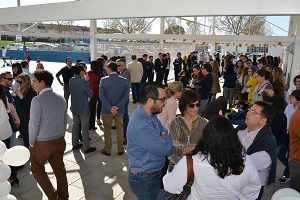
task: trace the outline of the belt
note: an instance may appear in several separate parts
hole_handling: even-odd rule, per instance
[[[130,173],[135,174],[133,175],[147,174],[155,174],[159,172],[160,171],[146,172],[135,172],[131,170],[130,169]]]

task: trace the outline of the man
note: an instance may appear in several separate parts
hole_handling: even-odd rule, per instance
[[[248,155],[250,156],[252,161],[258,172],[261,182],[261,189],[259,195],[257,199],[260,200],[263,194],[264,186],[275,182],[276,170],[276,140],[272,132],[270,125],[272,121],[274,116],[274,112],[272,107],[265,102],[257,101],[249,110],[246,116],[245,124],[241,125],[236,128],[237,134]]]
[[[277,181],[280,183],[285,183],[289,181],[290,179],[290,173],[287,154],[288,154],[289,140],[289,138],[287,132],[287,118],[285,114],[272,106],[274,110],[274,117],[270,125],[272,131],[274,136],[275,136],[277,144],[277,148],[276,153],[278,159],[282,162],[285,167],[284,171],[283,172],[283,176]],[[269,89],[264,89],[266,90],[263,90],[260,97],[259,96],[259,100],[267,103],[271,105],[272,105],[275,98],[275,94],[273,90]]]
[[[162,53],[159,53],[158,57],[159,56],[156,60],[155,58],[155,66],[156,78],[156,82],[162,83],[164,75],[164,70],[163,55]]]
[[[90,147],[89,134],[89,121],[90,115],[89,100],[93,95],[93,94],[88,83],[84,78],[85,72],[84,68],[80,65],[76,65],[74,68],[74,77],[71,78],[69,82],[69,89],[71,96],[71,109],[73,116],[72,139],[73,150],[78,149],[83,146],[84,152],[86,154],[94,151],[97,149],[94,147]],[[83,144],[79,143],[80,125],[81,127]]]
[[[203,75],[204,75],[203,79],[193,84],[195,85],[191,87],[198,86],[200,87],[198,89],[197,87],[197,92],[199,95],[201,100],[201,104],[199,110],[198,109],[198,113],[200,116],[207,103],[209,99],[213,84],[213,77],[211,73],[212,71],[212,66],[209,64],[204,64],[201,70]]]
[[[108,66],[108,71],[109,75],[101,79],[100,84],[100,99],[102,103],[102,118],[104,129],[104,136],[105,144],[104,149],[101,150],[101,153],[109,157],[112,145],[111,134],[111,130],[112,120],[116,121],[115,122],[117,133],[118,155],[120,156],[124,154],[123,142],[124,138],[123,127],[123,116],[125,112],[125,105],[128,100],[129,96],[129,87],[127,79],[118,75],[117,72],[117,63],[110,63]]]
[[[67,108],[66,103],[63,97],[53,92],[51,87],[54,78],[52,74],[45,70],[38,70],[34,72],[32,83],[33,89],[40,94],[32,99],[30,111],[29,132],[30,156],[31,166],[31,170],[35,178],[49,199],[53,200],[59,199],[66,200],[69,198],[68,189],[68,185],[65,168],[63,160],[63,157],[66,146],[66,142],[64,138],[67,124]],[[45,166],[46,162],[49,162],[56,178],[57,185],[57,189],[54,188],[45,170]]]
[[[129,173],[128,178],[132,191],[134,192],[138,199],[156,199],[157,196],[160,190],[160,185],[162,172],[162,168],[164,167],[167,156],[172,154],[173,146],[173,142],[169,137],[168,133],[156,116],[158,114],[162,112],[162,110],[166,103],[166,96],[163,84],[156,82],[148,82],[142,86],[140,96],[140,104],[133,113],[128,126],[127,135],[127,150],[129,161]]]
[[[248,68],[253,68],[256,72],[258,69],[258,67],[254,65],[253,64],[251,59],[247,59],[246,62]]]
[[[267,63],[265,59],[264,58],[260,58],[257,62],[257,66],[259,69],[266,68]]]
[[[164,54],[163,53],[163,57],[164,69],[165,69],[164,72],[164,84],[166,88],[168,86],[167,81],[168,81],[168,77],[170,69],[170,65],[171,61],[170,58],[170,54],[168,53]]]
[[[22,69],[22,73],[23,72],[29,75],[30,79],[32,80],[33,79],[33,75],[32,74],[29,70],[29,65],[27,61],[25,60],[21,62]]]
[[[130,87],[131,83],[131,76],[129,72],[126,67],[126,61],[123,59],[118,59],[116,62],[118,68],[117,69],[119,73],[119,75],[125,78],[127,78],[126,79],[128,83],[128,87]],[[129,105],[129,95],[125,105],[125,111],[123,117],[123,128],[124,138],[123,145],[125,145],[127,144],[126,135],[127,128],[129,121],[128,107]]]
[[[72,64],[72,59],[69,57],[67,57],[65,61],[66,65],[66,66],[61,69],[56,75],[56,77],[58,81],[63,87],[64,93],[64,97],[67,103],[67,108],[68,106],[68,102],[70,94],[69,87],[69,81],[74,75]],[[60,75],[62,75],[63,79],[63,83],[60,79]]]
[[[174,73],[175,81],[179,81],[179,75],[178,75],[182,69],[182,65],[183,61],[181,57],[181,53],[179,52],[177,52],[177,57],[173,63],[174,67]]]
[[[146,66],[147,68],[147,63],[148,55],[147,54],[143,54],[143,64],[142,62],[143,70],[143,74],[141,80],[141,85],[143,85],[147,80],[147,71]]]
[[[147,74],[148,82],[153,82],[154,76],[154,71],[155,67],[153,61],[153,56],[149,56],[149,60],[146,65]]]
[[[198,64],[198,55],[197,57],[198,52],[196,51],[194,51],[191,58],[191,64],[192,68],[195,64]]]
[[[8,64],[6,60],[7,54],[6,56],[7,52],[7,51],[4,46],[0,47],[2,48],[2,55],[3,63],[3,67],[5,67],[5,62],[7,66],[9,66],[9,62]]]
[[[130,73],[131,77],[131,86],[133,102],[134,104],[139,102],[139,92],[141,83],[141,79],[143,74],[143,67],[141,63],[137,61],[137,59],[136,55],[133,55],[131,56],[132,62],[129,63],[127,68]]]
[[[199,62],[201,68],[206,60],[205,56],[206,57],[204,50],[203,49],[199,56]]]
[[[244,55],[240,55],[240,57],[239,57],[243,64],[243,68],[248,67],[247,62],[246,64],[248,57]]]
[[[291,101],[295,106],[295,111],[293,115],[291,116],[288,131],[289,129],[290,140],[289,147],[290,153],[290,157],[289,166],[291,177],[290,182],[290,186],[291,188],[296,190],[296,191],[300,192],[300,150],[299,152],[300,136],[299,126],[300,120],[300,90],[294,90],[291,94]]]

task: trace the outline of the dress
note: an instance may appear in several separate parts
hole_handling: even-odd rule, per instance
[[[186,146],[195,146],[200,138],[202,137],[203,131],[208,122],[208,120],[204,119],[205,118],[199,116],[193,121],[192,126],[192,131],[190,131],[185,123],[181,117],[182,116],[178,116],[171,122],[170,127],[170,132],[169,132],[171,140],[178,140],[181,144],[177,146],[174,146],[172,155],[168,157],[170,161],[175,164],[183,157],[183,147]]]
[[[223,179],[218,176],[215,170],[204,157],[201,153],[199,153],[193,156],[194,182],[191,188],[191,193],[188,198],[188,200],[223,200],[227,199],[234,200],[252,200],[256,199],[259,193],[260,187],[260,181],[256,169],[253,165],[250,158],[246,156],[244,161],[245,167],[243,171],[240,175],[231,175],[227,176]],[[172,172],[167,174],[163,177],[164,189],[169,192],[179,194],[181,191],[187,180],[187,166],[186,159],[184,156],[178,163],[174,168]]]
[[[211,92],[212,94],[216,94],[221,92],[219,80],[218,73],[212,73],[213,77],[213,84]]]

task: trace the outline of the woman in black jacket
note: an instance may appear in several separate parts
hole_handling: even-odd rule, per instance
[[[21,74],[17,76],[17,82],[19,86],[20,87],[16,89],[16,108],[20,119],[20,123],[19,130],[23,138],[24,146],[28,148],[29,148],[29,136],[28,129],[30,113],[30,108],[32,99],[38,94],[34,91],[34,90],[31,85],[31,81],[29,75],[24,73],[21,73]]]

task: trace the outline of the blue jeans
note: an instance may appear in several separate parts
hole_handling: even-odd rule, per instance
[[[290,172],[289,168],[288,157],[287,155],[289,151],[289,143],[283,143],[279,145],[276,150],[276,154],[278,159],[282,162],[285,167],[284,172],[283,170],[283,175],[286,177],[290,177]]]
[[[126,138],[127,127],[129,122],[129,116],[128,111],[129,99],[128,99],[125,104],[125,111],[123,117],[123,126],[124,138]]]
[[[161,188],[160,185],[162,173],[160,170],[159,172],[158,172],[154,174],[140,174],[140,173],[136,175],[130,172],[129,171],[128,179],[131,190],[133,191],[136,196],[138,200],[156,200]]]
[[[131,88],[132,92],[133,102],[138,102],[139,100],[139,94],[140,86],[140,82],[133,82],[135,83],[131,83]]]

